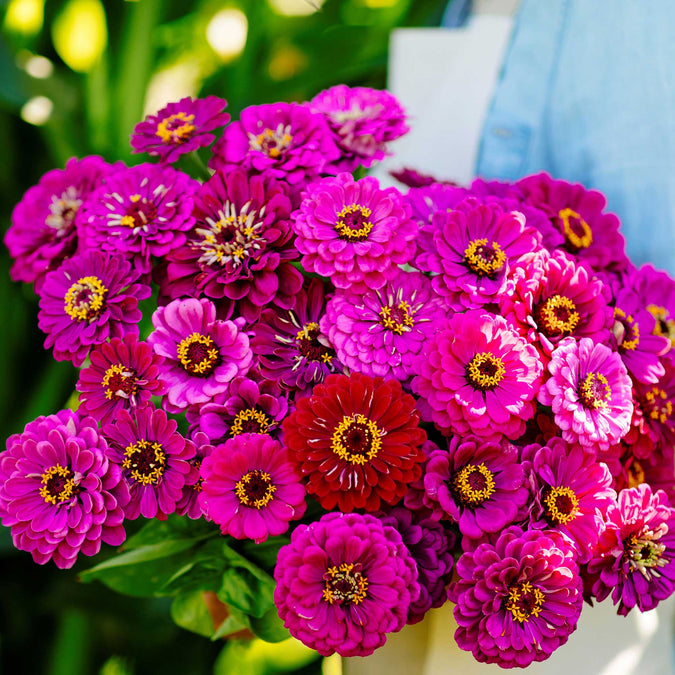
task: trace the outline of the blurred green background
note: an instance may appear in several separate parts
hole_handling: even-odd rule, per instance
[[[247,105],[284,100],[303,101],[336,83],[384,88],[390,30],[398,26],[438,26],[447,0],[134,0],[4,0],[0,5],[0,212],[3,235],[9,225],[12,208],[48,169],[62,168],[69,157],[100,153],[107,159],[138,163],[143,158],[131,156],[128,141],[132,128],[142,117],[183,96],[212,94],[226,98],[233,118]],[[0,673],[61,675],[166,673],[227,675],[287,672],[339,674],[339,659],[318,660],[296,644],[215,643],[177,627],[169,616],[170,599],[144,600],[118,595],[98,584],[77,583],[77,571],[93,565],[89,558],[68,572],[33,564],[28,554],[13,551],[8,530],[0,527]],[[31,288],[9,281],[10,258],[3,246],[0,255],[0,428],[3,440],[40,414],[51,414],[65,405],[72,392],[77,373],[69,363],[56,363],[42,347],[44,337],[37,327],[37,301]]]

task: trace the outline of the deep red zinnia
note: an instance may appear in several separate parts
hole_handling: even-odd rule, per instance
[[[402,498],[410,484],[420,476],[424,454],[420,447],[427,435],[419,426],[419,416],[413,397],[404,393],[398,381],[370,377],[357,372],[350,375],[329,375],[323,384],[315,387],[311,396],[298,400],[296,410],[283,423],[284,439],[301,474],[307,478],[307,490],[328,510],[336,508],[345,513],[358,508],[373,511],[379,509],[382,503],[393,504]]]

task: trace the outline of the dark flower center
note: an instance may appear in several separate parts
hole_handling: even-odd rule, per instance
[[[155,134],[160,137],[163,143],[168,144],[180,145],[188,140],[193,134],[195,127],[192,123],[194,120],[194,115],[183,112],[179,112],[163,119],[158,125]]]
[[[137,393],[138,387],[138,380],[134,371],[119,363],[109,367],[106,371],[102,380],[102,385],[105,389],[105,395],[107,399],[129,399]]]
[[[364,464],[376,457],[382,445],[382,434],[375,423],[362,414],[354,414],[350,416],[344,416],[342,422],[335,428],[331,440],[331,450],[342,459],[352,464]]]
[[[220,353],[211,337],[200,334],[195,332],[181,341],[177,347],[177,356],[185,371],[193,375],[203,377],[207,377],[213,372],[220,361]]]
[[[90,322],[99,316],[103,310],[108,290],[97,276],[87,276],[80,279],[69,288],[64,297],[64,311],[70,316],[72,320]]]
[[[235,493],[241,504],[248,507],[259,509],[267,506],[272,499],[277,487],[272,484],[271,478],[268,473],[258,470],[252,470],[243,475],[241,479],[235,484]]]
[[[475,239],[470,242],[464,253],[464,261],[468,268],[476,274],[480,276],[491,276],[495,274],[503,268],[506,261],[506,255],[498,243],[493,241],[489,243],[487,239]]]
[[[559,212],[558,217],[562,221],[566,247],[568,251],[575,253],[590,246],[593,242],[593,237],[591,229],[587,222],[583,219],[579,213],[569,208],[565,208]]]
[[[155,485],[159,483],[162,477],[166,467],[166,455],[162,447],[159,443],[146,440],[139,440],[135,443],[127,447],[124,452],[123,468],[129,469],[131,478],[142,485]]]
[[[275,131],[267,127],[262,133],[257,135],[249,134],[249,146],[251,150],[260,151],[272,159],[277,159],[289,148],[292,142],[293,138],[290,132],[290,125],[279,124]]]
[[[654,530],[650,530],[646,525],[641,532],[631,534],[624,542],[624,552],[623,557],[629,564],[631,571],[637,570],[649,581],[654,577],[661,576],[657,568],[663,567],[668,563],[668,559],[663,556],[667,546],[659,541],[668,530],[667,524],[663,523]]]
[[[465,375],[468,382],[475,389],[483,391],[495,389],[503,379],[505,374],[505,367],[502,360],[498,357],[489,352],[483,352],[475,355],[466,367],[465,371]]]
[[[139,195],[135,194],[130,197],[131,203],[127,208],[126,213],[120,220],[120,224],[132,228],[139,228],[143,229],[150,223],[154,221],[157,216],[157,208],[154,203]]]
[[[338,566],[331,566],[323,575],[324,586],[323,599],[330,604],[347,605],[360,603],[367,597],[368,581],[362,573],[362,563],[343,563]]]
[[[618,348],[620,352],[633,351],[639,346],[639,326],[635,321],[633,317],[618,307],[614,308],[614,323],[612,331],[617,341]]]
[[[342,210],[337,214],[337,219],[335,225],[339,238],[350,242],[363,241],[367,238],[373,227],[372,223],[369,219],[372,214],[371,209],[358,204],[345,205]]]
[[[543,502],[547,519],[555,525],[560,524],[565,524],[576,518],[578,511],[578,499],[574,491],[567,487],[549,487],[544,494]]]
[[[304,325],[302,329],[296,334],[296,345],[300,355],[308,361],[319,361],[329,365],[334,355],[333,350],[322,344],[318,339],[320,332],[318,323],[312,322]]]
[[[515,620],[521,623],[527,622],[531,616],[538,616],[544,603],[544,596],[541,590],[527,581],[510,586],[508,590],[508,597],[506,603],[506,610],[510,612]]]
[[[79,490],[75,483],[72,470],[57,463],[46,470],[41,477],[41,487],[39,491],[40,496],[48,503],[54,505],[69,501]]]
[[[489,499],[495,493],[495,487],[494,474],[482,463],[477,465],[473,464],[468,464],[455,474],[452,480],[451,486],[451,490],[456,500],[464,507],[475,507],[480,505]]]
[[[195,468],[197,472],[199,472],[204,458],[196,457],[189,460],[190,465]],[[204,479],[200,476],[197,480],[198,481],[189,487],[195,492],[201,492],[203,488],[202,485]]]
[[[662,424],[665,424],[671,418],[673,410],[672,402],[668,398],[666,392],[658,387],[654,386],[645,394],[642,407],[645,414],[652,420],[656,420]]]
[[[671,348],[675,348],[675,321],[671,318],[666,308],[654,305],[648,305],[647,309],[654,317],[656,322],[653,333],[656,335],[667,337],[671,342]]]
[[[410,330],[415,323],[413,318],[415,310],[411,310],[410,306],[406,301],[401,301],[396,307],[382,306],[379,315],[381,319],[379,323],[387,329],[399,335]]]
[[[568,335],[572,333],[578,324],[580,317],[576,310],[574,302],[567,297],[556,294],[543,303],[536,306],[534,310],[534,317],[540,331],[550,338],[562,335]]]
[[[580,385],[579,392],[579,396],[582,403],[585,407],[596,409],[605,408],[611,396],[611,389],[605,376],[599,373],[591,372],[586,375]]]
[[[267,434],[271,423],[268,417],[261,411],[255,408],[248,408],[238,412],[230,428],[230,435],[235,436],[245,433]]]
[[[49,206],[50,213],[45,220],[46,225],[56,231],[57,238],[63,237],[71,233],[74,227],[74,221],[77,213],[83,201],[78,198],[78,191],[74,186],[70,186],[58,197],[53,194],[51,203]]]

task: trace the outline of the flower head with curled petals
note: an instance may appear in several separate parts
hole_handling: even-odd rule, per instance
[[[176,513],[179,515],[185,515],[189,518],[195,520],[207,516],[200,503],[199,496],[202,490],[203,480],[200,473],[203,460],[212,453],[214,447],[210,443],[208,437],[204,434],[200,432],[196,432],[192,437],[196,452],[194,456],[187,460],[191,469],[186,478],[181,497],[176,504]]]
[[[582,583],[573,549],[563,537],[551,530],[525,532],[514,526],[505,529],[494,543],[483,543],[474,550],[463,554],[455,566],[460,579],[450,585],[448,596],[455,604],[454,615],[458,625],[455,638],[459,647],[472,653],[478,662],[495,663],[504,668],[523,667],[546,659],[559,647],[564,644],[575,629],[582,609]]]
[[[377,179],[368,176],[356,182],[350,174],[343,173],[334,178],[328,178],[309,185],[299,210],[293,213],[293,228],[297,236],[296,247],[303,254],[302,265],[307,271],[330,277],[336,287],[358,293],[382,287],[397,274],[399,264],[406,264],[413,255],[417,226],[410,216],[410,208],[394,188],[380,189]]]
[[[419,592],[417,567],[398,532],[371,515],[328,513],[315,523],[298,526],[292,534],[290,544],[281,548],[274,573],[276,584],[274,598],[280,617],[293,636],[322,655],[328,656],[336,652],[343,656],[366,656],[385,643],[387,633],[400,631],[405,624],[411,602],[417,599]]]
[[[419,416],[413,397],[404,393],[398,381],[371,377],[353,372],[349,377],[342,375],[329,375],[323,385],[316,385],[310,397],[298,399],[296,409],[283,423],[284,440],[301,475],[306,477],[308,493],[314,496],[328,510],[336,507],[345,512],[360,508],[372,511],[379,509],[383,503],[393,505],[403,497],[409,484],[421,475],[420,463],[425,459],[420,447],[427,435],[419,426]]]
[[[53,347],[54,359],[59,360],[71,360],[75,366],[81,365],[93,347],[115,337],[121,338],[128,333],[138,334],[138,323],[142,317],[137,302],[150,296],[151,291],[148,286],[138,283],[139,274],[122,256],[113,256],[94,249],[73,257],[66,261],[56,270],[48,274],[41,289],[38,322],[40,329],[47,334],[45,348]]]
[[[175,162],[181,155],[209,145],[215,140],[215,135],[209,132],[224,126],[230,121],[230,115],[224,111],[228,101],[214,96],[194,99],[187,97],[170,103],[153,115],[149,115],[135,126],[131,139],[131,145],[135,153],[145,152],[153,156],[157,156],[164,162]]]
[[[81,418],[74,412],[67,410],[31,421],[21,434],[15,434],[8,439],[6,452],[0,453],[0,519],[3,525],[10,528],[14,544],[18,549],[30,552],[36,564],[44,564],[51,560],[60,568],[71,568],[79,554],[91,556],[99,552],[102,542],[117,546],[125,540],[123,508],[129,500],[129,490],[120,482],[121,472],[119,466],[108,460],[106,440],[98,433],[96,421],[89,417]]]
[[[248,335],[242,331],[244,320],[224,321],[217,320],[215,306],[207,299],[191,299],[175,300],[166,306],[158,308],[153,315],[154,332],[147,338],[155,352],[164,358],[159,377],[169,389],[163,402],[165,408],[171,412],[180,412],[190,405],[207,403],[217,394],[227,391],[231,380],[238,375],[245,375],[251,364],[253,356],[250,349]]]
[[[237,539],[251,539],[258,543],[265,541],[268,537],[283,534],[288,530],[290,521],[300,519],[306,510],[305,489],[287,453],[279,442],[260,434],[241,434],[215,447],[209,456],[201,464],[202,489],[198,500],[209,518],[219,525],[223,534],[228,534]]]

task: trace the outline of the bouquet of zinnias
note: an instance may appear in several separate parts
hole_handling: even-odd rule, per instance
[[[620,614],[651,609],[672,593],[675,580],[675,513],[671,505],[675,435],[675,281],[648,265],[638,270],[627,259],[617,217],[606,211],[602,194],[541,174],[510,184],[477,180],[468,188],[438,182],[408,169],[396,174],[409,190],[385,189],[365,173],[407,129],[401,105],[388,93],[337,85],[305,104],[285,103],[249,107],[231,124],[222,98],[181,99],[136,126],[131,146],[159,160],[131,167],[88,156],[46,174],[16,206],[5,242],[13,258],[12,277],[34,285],[39,297],[38,321],[56,360],[70,360],[79,370],[79,408],[40,417],[9,439],[0,459],[0,516],[18,548],[65,569],[100,550],[102,542],[123,548],[80,576],[101,581],[124,593],[173,596],[172,616],[183,626],[219,637],[246,629],[270,641],[291,634],[321,654],[368,655],[394,633],[450,599],[457,622],[456,641],[481,661],[521,667],[547,658],[575,630],[583,602],[610,596]],[[211,144],[209,162],[201,181],[176,168]],[[214,600],[226,604],[229,618],[206,630],[189,617],[212,610]]]

